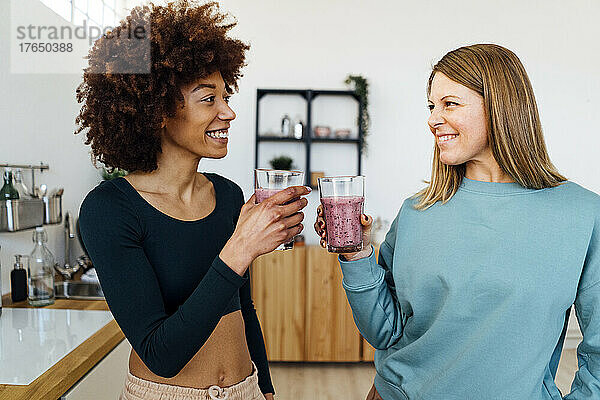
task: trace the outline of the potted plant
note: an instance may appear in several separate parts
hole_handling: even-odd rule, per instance
[[[363,105],[361,119],[360,118],[363,135],[362,150],[366,153],[368,147],[367,144],[367,138],[369,131],[370,119],[368,109],[368,87],[369,85],[367,79],[360,75],[348,75],[345,80],[345,84],[350,86],[359,97]]]
[[[283,155],[276,157],[269,161],[270,164],[273,169],[280,170],[291,170],[293,167],[293,159],[288,156]]]
[[[127,176],[128,172],[124,170],[116,168],[112,169],[108,169],[104,166],[102,169],[102,176],[103,180],[111,180],[120,177]]]
[[[293,164],[293,160],[290,156],[281,155],[270,160],[269,162],[272,168],[278,170],[291,170],[294,168]],[[305,242],[304,236],[301,233],[294,238],[294,242],[295,246],[303,246]]]

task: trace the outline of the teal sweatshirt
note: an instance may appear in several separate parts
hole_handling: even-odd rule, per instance
[[[437,203],[425,211],[413,209],[416,199],[406,199],[380,248],[379,261],[373,256],[352,262],[340,261],[343,274],[343,285],[358,328],[367,341],[375,347],[376,388],[384,400],[563,400],[554,380],[565,336],[570,307],[574,304],[583,339],[577,350],[579,368],[569,393],[564,400],[600,400],[600,196],[572,182],[567,182],[557,187],[538,190],[524,188],[516,183],[492,183],[465,179],[456,194],[445,204]]]

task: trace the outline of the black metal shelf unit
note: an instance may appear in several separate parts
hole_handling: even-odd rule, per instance
[[[306,159],[305,176],[305,184],[310,184],[311,174],[311,145],[314,143],[347,143],[356,145],[358,154],[357,166],[358,174],[362,174],[362,153],[363,143],[362,120],[361,122],[363,105],[360,98],[354,91],[340,90],[287,89],[257,89],[256,111],[255,148],[255,168],[259,167],[258,162],[259,146],[261,142],[288,142],[303,143],[305,146]],[[312,124],[312,103],[314,99],[321,95],[342,96],[348,96],[354,98],[358,105],[358,119],[357,123],[358,135],[358,139],[336,138],[318,138],[312,136],[313,129]],[[306,102],[306,121],[302,138],[298,139],[290,137],[261,136],[259,130],[260,125],[259,122],[260,102],[263,97],[270,94],[279,95],[298,95],[304,98]]]

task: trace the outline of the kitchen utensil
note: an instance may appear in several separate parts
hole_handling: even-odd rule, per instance
[[[55,195],[51,197],[46,196],[42,197],[42,199],[44,206],[44,224],[54,224],[62,222],[62,196]]]

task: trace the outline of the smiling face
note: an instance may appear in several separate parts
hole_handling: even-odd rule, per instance
[[[181,88],[184,99],[184,108],[178,110],[176,116],[165,120],[165,129],[163,135],[163,143],[166,139],[172,145],[184,149],[200,158],[223,158],[227,153],[228,138],[230,123],[236,116],[228,104],[230,97],[220,72],[215,72],[209,75]]]
[[[487,129],[487,119],[484,108],[483,97],[476,92],[450,79],[441,72],[436,72],[433,79],[429,95],[428,104],[431,113],[428,122],[431,131],[434,135],[440,154],[440,161],[449,165],[459,165],[467,162],[467,170],[474,164],[480,163],[497,165],[489,147]]]

